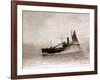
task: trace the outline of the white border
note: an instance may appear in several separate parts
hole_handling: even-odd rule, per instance
[[[94,69],[94,10],[92,9],[83,9],[71,8],[67,8],[51,7],[45,7],[35,6],[31,6],[17,5],[17,75],[33,74],[50,73],[65,72],[71,72],[86,71],[93,71]],[[63,68],[65,67],[61,68],[56,68],[56,67],[52,69],[42,69],[26,70],[22,70],[22,10],[37,11],[45,11],[60,12],[66,12],[81,13],[90,13],[90,24],[91,22],[90,27],[91,25],[90,30],[90,54],[91,52],[90,57],[90,66],[86,66],[85,68],[85,66],[72,68]]]

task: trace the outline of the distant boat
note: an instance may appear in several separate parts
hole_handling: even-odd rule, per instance
[[[75,45],[80,46],[79,41],[76,34],[75,29],[72,34],[72,31],[71,34],[72,41],[69,41],[69,37],[67,37],[67,42],[63,41],[63,42],[58,44],[54,46],[52,46],[49,48],[44,48],[40,49],[42,50],[42,55],[44,56],[48,54],[53,54],[59,52],[61,52],[65,50],[69,47],[73,45]],[[62,45],[62,47],[58,47],[61,45]]]

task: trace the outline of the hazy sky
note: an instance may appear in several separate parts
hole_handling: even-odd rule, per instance
[[[71,13],[63,13],[47,12],[37,12],[33,11],[35,12],[29,11],[23,11],[23,43],[30,43],[36,45],[45,45],[45,44],[49,45],[51,40],[54,45],[60,42],[62,41],[60,40],[66,40],[66,37],[71,37],[71,30],[75,30],[78,37],[81,43],[87,41],[89,38],[89,14],[85,14]]]

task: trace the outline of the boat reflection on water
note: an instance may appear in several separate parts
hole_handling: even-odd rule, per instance
[[[71,31],[71,35],[72,41],[69,41],[69,37],[67,37],[67,42],[63,41],[63,42],[56,45],[52,47],[52,46],[49,48],[44,48],[40,49],[42,50],[42,55],[45,56],[49,54],[53,54],[56,53],[61,52],[68,49],[70,46],[77,45],[80,49],[80,46],[78,38],[77,38],[75,30],[74,29],[73,34]],[[61,46],[63,47],[58,47]]]

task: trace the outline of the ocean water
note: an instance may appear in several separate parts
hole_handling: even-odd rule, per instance
[[[42,56],[41,48],[37,47],[39,48],[32,46],[34,45],[28,44],[24,44],[23,49],[23,62],[22,60],[23,64],[23,69],[27,69],[40,68],[44,68],[59,67],[63,67],[61,66],[68,67],[80,67],[85,65],[89,65],[89,48],[84,45],[81,45],[79,49],[77,46],[73,46],[68,49],[66,49],[66,50],[59,53],[51,54],[53,55]]]

